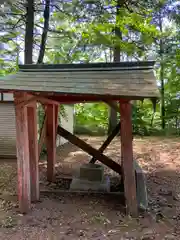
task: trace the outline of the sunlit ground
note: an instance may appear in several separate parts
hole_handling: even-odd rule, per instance
[[[28,215],[24,216],[18,214],[16,190],[16,160],[1,160],[0,164],[1,168],[0,177],[0,190],[2,194],[0,196],[0,239],[41,239],[50,239],[54,240],[58,239],[110,239],[114,240],[119,239],[155,239],[180,239],[180,138],[166,138],[148,137],[146,138],[135,138],[133,143],[134,151],[134,157],[140,164],[146,174],[149,200],[149,212],[137,219],[132,219],[124,216],[121,204],[117,197],[112,196],[103,198],[102,196],[70,194],[51,194],[49,195],[41,194],[41,202],[32,205],[32,210]],[[71,176],[73,172],[81,163],[89,161],[91,157],[69,143],[64,146],[59,148],[57,152],[57,164],[56,162],[57,177],[62,176]],[[104,153],[119,163],[120,160],[120,141],[118,137],[111,144]],[[83,136],[84,139],[98,149],[105,139],[102,137],[89,137]],[[41,159],[40,168],[41,186],[45,185],[46,162]],[[104,168],[107,174],[114,175],[111,170]]]

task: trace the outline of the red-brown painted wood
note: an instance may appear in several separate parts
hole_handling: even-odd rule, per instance
[[[101,152],[101,151],[94,148],[90,145],[85,142],[76,136],[69,132],[65,129],[58,125],[58,127],[57,131],[59,135],[63,137],[76,146],[80,148],[84,151],[91,155],[95,158],[97,159],[104,164],[116,172],[120,174],[121,174],[121,166],[117,163],[102,153]]]
[[[135,173],[133,163],[133,155],[132,136],[132,132],[131,111],[131,106],[130,102],[123,102],[125,103],[120,103],[121,125],[121,147],[122,165],[122,169],[124,182],[125,198],[126,200],[127,214],[129,214],[136,217],[138,213],[137,203],[136,194],[136,188]]]
[[[35,103],[32,105],[27,107],[28,121],[29,142],[29,146],[30,164],[30,170],[31,188],[31,200],[32,202],[40,200],[39,199],[39,162],[38,146],[38,142],[37,119],[37,104]]]
[[[139,97],[133,96],[135,97],[129,96],[116,96],[108,95],[88,94],[77,94],[71,93],[73,94],[67,93],[61,93],[61,94],[53,92],[39,92],[29,91],[28,94],[29,97],[36,96],[38,97],[34,99],[43,104],[53,104],[58,105],[59,103],[64,104],[68,103],[69,104],[81,103],[86,102],[109,102],[116,101],[125,102],[131,100],[142,100],[145,98],[137,96]],[[13,93],[16,91],[12,90],[3,90],[2,93]],[[25,92],[23,89],[22,92]]]
[[[65,103],[92,102],[104,101],[107,102],[117,101],[124,102],[131,100],[139,99],[143,99],[143,97],[127,97],[129,96],[123,97],[106,95],[88,94],[73,94],[75,93],[69,94],[65,94],[61,93],[61,94],[53,92],[29,92],[29,94],[36,95],[40,97],[46,98],[46,101],[44,98],[42,101],[39,99],[42,103],[44,99],[44,104],[52,104]],[[54,100],[50,102],[49,100]],[[54,101],[56,102],[53,102]]]
[[[54,180],[55,172],[56,153],[56,128],[55,109],[55,105],[49,104],[47,105],[46,106],[46,115],[47,119],[46,120],[46,138],[47,156],[47,180],[51,182]]]
[[[46,121],[47,117],[46,116],[46,111],[45,113],[41,129],[40,130],[40,135],[38,143],[38,150],[39,158],[42,150],[42,149],[44,142],[45,144],[46,129]]]
[[[112,99],[112,100],[107,97],[105,97],[94,95],[75,95],[71,94],[73,95],[56,95],[50,96],[52,95],[46,96],[46,99],[51,99],[57,102],[62,103],[72,103],[89,102],[96,102],[103,101],[108,103],[109,104],[113,105],[113,100],[116,101],[118,100],[122,102],[126,101],[128,101],[122,98],[121,100],[119,100],[119,97]]]
[[[55,109],[55,124],[56,138],[57,136],[57,128],[59,123],[58,120],[59,106],[58,105],[54,105]]]
[[[17,107],[18,102],[22,100],[22,98],[25,99],[26,95],[22,93],[16,93],[14,94],[15,104],[16,124],[16,135],[17,155],[17,160],[18,180],[18,196],[20,212],[23,213],[27,213],[29,210],[31,206],[31,200],[30,181],[30,175],[29,154],[29,144],[28,133],[27,112],[27,107],[23,107],[21,108]]]
[[[113,130],[102,145],[101,146],[99,149],[99,150],[102,154],[104,151],[112,141],[115,137],[120,131],[120,121],[115,128],[114,130],[113,128]],[[92,160],[91,158],[90,163],[94,163],[98,160],[94,157],[92,157]]]

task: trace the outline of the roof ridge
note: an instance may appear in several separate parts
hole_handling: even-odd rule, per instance
[[[154,61],[142,61],[136,62],[138,61],[134,62],[128,62],[104,63],[86,63],[78,64],[80,63],[66,64],[31,64],[19,65],[19,69],[20,71],[25,70],[32,70],[30,69],[37,70],[52,70],[57,69],[61,70],[61,71],[66,69],[67,70],[71,71],[80,70],[85,70],[83,71],[92,70],[104,70],[108,69],[107,70],[113,69],[111,70],[120,69],[136,69],[143,68],[141,69],[148,68],[153,68],[155,63]]]

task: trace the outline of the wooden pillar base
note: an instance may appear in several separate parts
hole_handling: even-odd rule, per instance
[[[125,197],[126,201],[127,213],[134,217],[138,216],[138,211],[136,193],[136,188],[135,173],[133,161],[133,155],[132,136],[132,132],[131,111],[131,105],[129,101],[125,102],[121,102],[120,104],[121,124],[121,148],[122,164],[122,168],[124,184]]]

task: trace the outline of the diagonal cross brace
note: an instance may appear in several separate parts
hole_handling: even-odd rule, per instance
[[[119,122],[116,127],[111,133],[106,140],[99,149],[99,150],[102,154],[103,152],[111,142],[115,136],[119,133],[121,125],[121,123]],[[116,111],[119,112],[119,109],[116,104],[115,105],[113,101],[104,101],[105,103],[111,107]],[[94,156],[90,161],[90,163],[95,163],[97,159]]]
[[[90,145],[85,142],[74,135],[58,125],[57,132],[58,134],[68,140],[68,141],[82,149],[84,151],[93,156],[93,157],[97,159],[105,165],[107,166],[116,172],[120,174],[121,174],[121,166],[117,163],[108,157],[103,154],[98,150],[94,148]]]
[[[102,154],[103,152],[108,146],[117,134],[119,133],[120,129],[121,123],[119,122],[116,127],[107,138],[106,140],[99,149],[99,150]],[[90,160],[90,163],[95,163],[97,159],[94,157]]]

